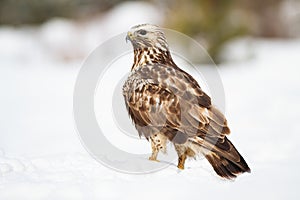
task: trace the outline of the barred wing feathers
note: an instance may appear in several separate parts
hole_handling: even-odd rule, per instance
[[[181,139],[172,142],[183,143],[190,137],[197,136],[204,138],[217,138],[217,140],[223,141],[225,135],[230,133],[225,117],[216,109],[211,105],[211,101],[209,96],[203,92],[197,82],[189,75],[185,72],[172,67],[155,65],[141,68],[133,72],[129,78],[130,82],[128,86],[129,91],[124,93],[125,100],[128,111],[138,130],[140,135],[145,135],[146,139],[153,133],[162,129],[167,132],[170,137],[177,138]],[[175,137],[177,133],[179,137]]]

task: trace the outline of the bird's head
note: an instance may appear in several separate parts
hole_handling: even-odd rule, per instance
[[[128,32],[126,37],[126,41],[129,40],[132,44],[134,49],[154,48],[159,49],[164,51],[168,51],[168,46],[164,33],[158,26],[149,24],[140,24],[142,25],[137,25],[131,28]]]

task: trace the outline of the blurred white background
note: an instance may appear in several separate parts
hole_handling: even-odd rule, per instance
[[[300,164],[300,155],[298,147],[300,129],[297,122],[300,116],[300,65],[299,54],[300,50],[299,25],[300,7],[298,1],[278,1],[278,7],[284,17],[268,21],[274,24],[279,24],[278,19],[282,20],[285,27],[270,27],[263,30],[255,20],[262,21],[273,15],[267,12],[263,12],[256,15],[250,14],[249,21],[250,31],[246,34],[236,35],[220,46],[218,52],[214,57],[218,63],[226,96],[226,113],[232,133],[229,137],[245,158],[252,169],[252,173],[243,175],[233,182],[220,180],[205,160],[189,161],[186,170],[179,172],[174,165],[154,174],[138,175],[131,175],[119,173],[106,168],[92,158],[81,145],[74,123],[72,106],[74,85],[76,77],[85,58],[101,43],[113,36],[126,31],[134,25],[141,23],[151,23],[185,32],[185,24],[166,17],[173,16],[172,10],[178,8],[177,4],[168,9],[168,4],[159,4],[155,1],[140,2],[132,1],[117,4],[91,16],[80,18],[73,17],[69,18],[52,17],[36,24],[29,23],[16,25],[10,22],[1,21],[0,34],[0,199],[6,200],[15,199],[123,199],[183,198],[196,199],[202,198],[261,199],[299,199],[298,188],[300,177],[297,172]],[[192,31],[188,34],[208,48],[217,45],[210,45],[211,38],[207,38]],[[146,151],[151,148],[144,140],[140,140]],[[217,32],[221,30],[205,29],[206,33]],[[177,14],[184,20],[184,10]],[[235,17],[240,13],[235,10]],[[130,143],[130,150],[135,148]],[[127,67],[129,72],[131,65],[122,67]],[[141,148],[141,144],[137,144],[137,148]],[[230,23],[235,24],[234,18]]]

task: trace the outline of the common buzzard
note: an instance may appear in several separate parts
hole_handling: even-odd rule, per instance
[[[195,157],[199,154],[203,154],[212,166],[216,173],[220,176],[229,179],[235,178],[239,174],[245,172],[250,172],[250,168],[234,146],[227,137],[230,132],[224,115],[212,105],[211,99],[201,88],[195,79],[176,65],[172,59],[164,33],[158,26],[147,24],[141,24],[131,28],[127,35],[126,39],[132,43],[134,51],[134,63],[131,68],[131,72],[126,81],[123,87],[123,94],[128,112],[140,136],[144,136],[151,141],[152,153],[149,159],[156,161],[159,151],[165,152],[168,141],[173,143],[178,155],[178,169],[184,169],[184,164],[187,157]]]

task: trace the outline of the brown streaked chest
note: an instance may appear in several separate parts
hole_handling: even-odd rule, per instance
[[[164,51],[160,49],[154,48],[144,48],[142,49],[135,49],[134,52],[134,63],[131,69],[131,71],[132,71],[142,66],[154,64],[162,64],[162,65],[166,64],[175,65],[175,64],[172,59],[169,51]]]

